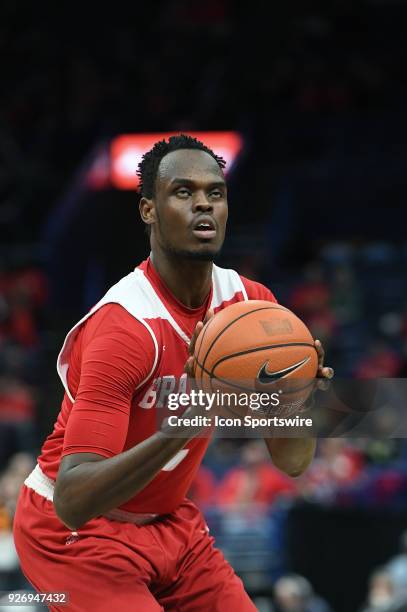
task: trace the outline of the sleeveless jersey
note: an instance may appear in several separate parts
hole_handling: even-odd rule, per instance
[[[165,405],[168,394],[186,391],[186,375],[183,371],[188,355],[190,337],[197,321],[202,319],[207,308],[211,307],[216,312],[235,302],[250,299],[277,300],[265,286],[240,276],[237,272],[213,265],[212,287],[204,309],[188,309],[177,301],[166,289],[152,265],[149,258],[112,287],[105,295],[68,333],[58,358],[57,369],[65,389],[61,410],[52,433],[45,442],[39,460],[43,472],[55,481],[61,457],[78,452],[95,452],[108,457],[131,448],[155,433],[157,429],[157,411]],[[120,507],[132,512],[165,514],[174,510],[184,498],[198,469],[209,442],[207,438],[197,438],[191,440],[173,457],[144,489]],[[103,328],[113,315],[119,315],[129,330],[136,338],[136,348],[143,367],[128,381],[126,371],[121,381],[121,371],[132,367],[132,362],[114,371],[114,380],[109,382],[108,361],[120,359],[121,345],[125,354],[126,342],[118,343],[111,357],[100,349],[100,368],[104,368],[102,377],[95,383],[95,372],[85,380],[84,356],[88,345],[96,336],[103,338]],[[132,385],[127,410],[113,400],[103,407],[89,392],[85,403],[80,399],[84,387],[118,386],[127,384]],[[98,361],[93,356],[94,361],[97,375]],[[116,441],[115,436],[120,429],[121,434]],[[119,329],[122,339],[124,330]]]

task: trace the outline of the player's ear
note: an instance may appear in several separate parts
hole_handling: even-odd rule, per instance
[[[145,224],[150,225],[154,224],[156,219],[156,215],[155,204],[153,200],[145,197],[142,197],[139,204],[139,208],[140,214],[142,219]]]

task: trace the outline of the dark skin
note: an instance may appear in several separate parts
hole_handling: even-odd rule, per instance
[[[140,199],[140,212],[143,222],[151,226],[151,260],[163,281],[177,299],[190,308],[199,307],[206,299],[211,288],[212,260],[222,247],[228,212],[226,184],[223,173],[216,161],[206,152],[194,150],[179,150],[166,155],[162,160],[158,169],[153,197]],[[54,494],[54,505],[59,519],[72,530],[76,530],[89,520],[121,505],[142,490],[159,472],[170,459],[197,433],[186,429],[184,437],[170,438],[163,429],[134,447],[111,458],[106,458],[94,453],[77,453],[64,457],[60,466]],[[315,440],[297,439],[265,440],[276,466],[293,477],[303,472],[311,461],[315,450]],[[193,377],[193,353],[196,340],[204,324],[214,314],[209,310],[204,321],[197,324],[189,348],[189,356],[184,370]],[[320,341],[315,341],[319,359],[318,376],[329,380],[333,375],[332,369],[324,366],[324,353]],[[202,232],[197,226],[201,221],[210,226],[209,231]]]
[[[154,266],[167,286],[180,302],[191,308],[198,307],[205,301],[211,288],[212,261],[204,258],[212,259],[220,250],[223,244],[228,213],[226,185],[222,170],[211,156],[201,151],[175,151],[164,157],[159,166],[154,199],[141,198],[140,213],[144,222],[152,227],[151,240],[152,261]],[[211,218],[217,232],[213,238],[197,238],[192,229],[200,219]]]

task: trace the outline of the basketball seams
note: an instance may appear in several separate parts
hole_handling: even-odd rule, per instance
[[[203,331],[203,335],[201,332],[202,337],[200,341],[199,347],[197,351],[195,350],[193,355],[195,360],[194,371],[196,376],[196,367],[197,363],[199,366],[199,356],[200,352],[203,342],[205,336],[210,326],[211,322],[211,320],[209,320],[206,324],[204,329]],[[200,376],[200,380],[202,381],[202,373]]]
[[[202,338],[201,336],[199,347],[197,351],[194,351],[194,356],[197,362],[198,362],[199,355],[203,342],[205,336],[210,326],[210,321],[208,321],[204,329],[202,334],[201,332]]]
[[[207,358],[213,347],[221,335],[230,327],[237,321],[256,312],[264,310],[275,310],[273,309],[282,310],[289,310],[284,307],[277,304],[273,306],[265,306],[257,308],[241,314],[227,324],[218,334],[212,341],[212,342],[208,348],[205,356],[202,363],[202,369],[204,369],[205,363]],[[250,303],[251,299],[246,303]]]
[[[215,364],[214,368],[210,371],[203,367],[197,359],[197,365],[201,368],[202,372],[207,374],[209,378],[209,384],[212,392],[214,392],[212,385],[212,381],[216,381],[241,390],[246,391],[254,392],[254,389],[247,388],[234,382],[230,380],[218,377],[214,373],[214,369],[219,362]],[[303,387],[290,391],[285,391],[285,393],[297,393],[308,388],[314,382],[314,378],[313,380]],[[307,343],[297,343],[295,344],[289,344],[288,346],[314,346]],[[247,352],[242,352],[244,353],[235,354],[221,360],[220,361],[226,360],[233,356],[244,354]],[[288,345],[273,345],[279,348],[282,346],[286,346]],[[285,377],[284,376],[282,380],[289,380]],[[277,381],[271,384],[277,385]],[[265,350],[271,347],[264,347]],[[263,349],[253,349],[257,351]],[[289,379],[294,380],[296,379]]]
[[[224,387],[231,391],[249,393],[258,392],[257,385],[246,387],[243,376],[247,369],[251,372],[256,363],[264,356],[272,360],[274,355],[278,364],[283,355],[307,354],[311,364],[317,359],[317,352],[312,336],[303,321],[288,309],[281,305],[265,301],[249,300],[246,304],[250,309],[237,308],[229,314],[227,308],[222,311],[228,314],[222,320],[230,320],[221,328],[221,320],[214,331],[209,322],[200,339],[198,348],[194,351],[195,371],[202,385],[213,393]],[[255,325],[265,319],[272,321],[284,317],[287,312],[288,319],[291,315],[293,337],[289,337],[288,330],[283,326],[275,330],[275,338],[265,337]],[[311,382],[301,381],[288,375],[284,379],[303,385],[287,392],[287,396],[294,399],[307,392],[307,398],[314,382],[314,376],[311,381],[310,377],[314,372],[314,367],[305,367],[302,377]],[[269,391],[278,387],[278,383],[276,381],[258,391]],[[274,315],[269,310],[276,310],[282,313]],[[239,373],[239,379],[234,378],[233,371]],[[249,315],[253,315],[251,319],[241,320]],[[267,330],[263,324],[265,332],[270,336]],[[215,346],[220,338],[222,342]],[[206,333],[211,326],[211,333]],[[233,333],[236,328],[237,336]],[[233,414],[234,410],[227,410]],[[245,344],[248,348],[244,349]]]
[[[265,350],[271,350],[277,348],[291,347],[302,346],[307,346],[315,349],[316,351],[314,344],[308,343],[296,342],[292,343],[286,343],[269,345],[248,349],[244,351],[240,351],[236,353],[232,353],[218,360],[213,366],[211,372],[214,376],[214,370],[219,364],[232,358],[237,357],[248,354]]]

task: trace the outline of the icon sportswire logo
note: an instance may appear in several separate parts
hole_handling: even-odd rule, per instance
[[[288,367],[274,372],[270,372],[267,368],[269,362],[267,361],[263,364],[258,373],[257,377],[260,383],[265,384],[271,383],[284,377],[302,366],[310,360],[308,356],[299,362]]]

